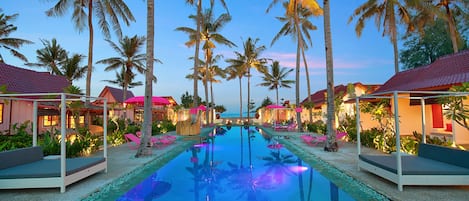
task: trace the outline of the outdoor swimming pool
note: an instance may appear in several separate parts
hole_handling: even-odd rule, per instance
[[[286,149],[274,139],[260,133],[254,128],[233,127],[229,129],[223,126],[219,132],[204,143],[194,145],[143,180],[126,193],[121,196],[116,200],[153,200],[186,201],[190,200],[199,201],[214,201],[218,200],[225,201],[237,200],[260,201],[276,201],[337,200],[355,200],[307,164]]]

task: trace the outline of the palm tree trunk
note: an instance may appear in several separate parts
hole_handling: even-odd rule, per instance
[[[91,81],[93,62],[93,48],[94,32],[92,20],[93,2],[92,0],[89,0],[88,7],[88,17],[89,35],[89,39],[88,60],[87,74],[86,81],[86,96],[90,96],[91,95],[90,90],[91,92]],[[88,128],[91,123],[91,118],[89,109],[87,109],[85,116],[85,127]],[[90,100],[86,98],[85,104],[86,108],[89,108],[90,104]]]
[[[298,41],[297,46],[296,67],[295,84],[296,84],[295,91],[296,96],[295,97],[295,101],[296,107],[300,107],[300,75],[299,77],[300,71],[300,52],[302,46],[303,48],[303,42],[301,36],[301,31],[299,27],[299,22],[297,8],[297,4],[295,3],[294,15],[295,25],[297,32],[297,37]],[[301,113],[297,112],[295,112],[297,121],[298,129],[302,133],[303,129],[301,118]]]
[[[194,103],[193,107],[197,107],[199,105],[198,100],[198,79],[195,79],[198,77],[199,59],[200,39],[200,35],[196,33],[195,55],[194,56],[194,69],[193,73],[194,81],[193,85],[194,91],[193,98],[194,96],[193,105]],[[201,24],[202,8],[202,0],[198,0],[197,7],[197,29],[196,27],[197,33],[200,33]]]
[[[451,9],[449,7],[446,3],[445,8],[447,14],[448,26],[451,38],[453,49],[454,53],[457,53],[459,51],[457,39],[456,29],[455,24],[452,13]]]
[[[210,120],[211,120],[210,123],[213,124],[214,120],[214,116],[212,110],[214,109],[212,108],[214,105],[214,100],[213,87],[213,83],[214,82],[210,81],[210,92],[211,96],[210,113],[212,114]]]
[[[310,104],[311,100],[311,88],[310,83],[309,72],[307,63],[307,59],[306,59],[304,47],[301,49],[304,63],[305,67],[306,74],[307,86],[308,101]],[[312,110],[310,109],[308,110],[309,116],[309,122],[312,123]]]
[[[247,74],[248,78],[247,89],[248,90],[247,97],[247,122],[248,124],[246,125],[249,125],[250,121],[250,76],[251,78],[250,73],[250,68],[251,68],[249,65],[248,70],[248,76]]]
[[[124,73],[124,81],[123,86],[124,84],[123,91],[123,101],[124,103],[127,97],[128,82],[128,77],[127,73]],[[125,127],[127,127],[127,122],[126,124],[127,120],[126,122],[127,114],[126,109],[124,106],[123,116]],[[126,72],[125,70],[124,72]],[[127,67],[126,68],[127,70]]]
[[[154,0],[147,0],[147,35],[146,52],[147,50],[146,59],[146,63],[147,67],[145,75],[145,89],[144,112],[144,121],[142,127],[142,137],[141,143],[139,147],[135,156],[136,157],[151,155],[152,153],[152,149],[150,140],[152,133],[152,94],[153,72],[154,44]]]
[[[327,141],[324,148],[327,151],[338,151],[338,146],[336,146],[336,134],[334,125],[335,121],[334,104],[334,88],[333,69],[333,65],[332,42],[330,22],[330,9],[329,0],[324,0],[324,31],[325,41],[326,63],[327,85]]]
[[[240,77],[239,80],[239,95],[240,99],[239,97],[240,105],[240,119],[244,118],[243,117],[242,110],[243,112],[242,107],[242,81]]]

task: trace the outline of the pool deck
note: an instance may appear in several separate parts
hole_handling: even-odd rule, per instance
[[[140,158],[134,158],[136,150],[131,150],[126,144],[116,147],[112,147],[108,149],[108,172],[96,174],[74,184],[68,186],[65,193],[60,193],[59,188],[45,189],[0,190],[0,200],[34,201],[38,200],[83,200],[93,193],[100,191],[106,186],[131,175],[141,169],[146,165],[155,161],[166,157],[170,153],[180,152],[192,142],[179,138],[175,143],[167,147],[153,150],[153,155],[148,157]],[[281,135],[288,135],[289,139],[281,139],[286,143],[295,146],[307,155],[312,155],[326,162],[340,171],[369,186],[392,200],[466,200],[469,195],[469,186],[405,186],[403,192],[397,191],[397,185],[365,171],[358,171],[357,165],[357,151],[356,144],[352,143],[343,143],[340,147],[338,152],[327,152],[323,151],[323,145],[320,144],[315,147],[308,146],[299,139],[300,134],[295,132],[289,132],[287,133],[278,133]],[[367,148],[362,148],[362,152],[367,153],[378,152],[375,150]]]

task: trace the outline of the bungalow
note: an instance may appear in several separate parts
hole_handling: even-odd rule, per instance
[[[0,93],[62,93],[64,89],[70,85],[66,78],[62,76],[52,75],[47,72],[38,72],[26,69],[15,67],[4,63],[0,63]],[[32,121],[33,111],[33,105],[30,101],[12,100],[8,100],[0,99],[0,132],[10,133],[13,126],[17,124],[21,124],[28,121]],[[40,131],[47,130],[55,126],[59,123],[59,114],[57,109],[51,109],[53,105],[41,104],[40,103],[38,111],[38,130]],[[67,125],[73,124],[73,120],[69,119]]]
[[[400,97],[405,96],[410,97],[423,95],[418,91],[446,91],[453,86],[458,85],[462,83],[469,82],[469,50],[441,57],[434,62],[428,65],[405,71],[396,74],[383,84],[374,94],[390,94],[394,91],[408,91],[399,94]],[[439,103],[435,99],[431,100],[425,102],[425,129],[427,134],[438,136],[444,136],[452,140],[453,130],[457,138],[452,141],[457,144],[469,144],[469,131],[465,128],[459,125],[452,123],[451,119],[445,118],[444,114],[445,106]],[[401,135],[411,135],[413,131],[422,132],[422,124],[420,123],[421,113],[420,101],[416,102],[408,98],[404,99],[400,98],[398,103],[399,107],[399,113],[400,131]],[[466,99],[465,104],[469,103]],[[391,108],[393,101],[391,100]]]
[[[355,103],[350,101],[355,97],[360,95],[372,93],[378,89],[382,85],[374,84],[363,84],[359,82],[351,83],[347,85],[339,85],[334,87],[334,92],[336,97],[341,97],[341,102],[340,107],[335,109],[339,112],[337,121],[341,120],[347,115],[355,115]],[[327,106],[326,96],[327,94],[327,88],[322,90],[318,91],[311,95],[312,109],[312,122],[319,121],[326,122]],[[303,121],[310,121],[309,113],[309,109],[303,109],[301,113],[301,117]],[[300,104],[304,107],[308,102],[308,98],[305,98]],[[361,118],[369,119],[365,117]]]

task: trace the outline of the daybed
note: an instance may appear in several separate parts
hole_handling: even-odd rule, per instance
[[[66,139],[67,133],[67,127],[66,123],[67,115],[67,101],[73,101],[98,100],[103,102],[103,139],[107,139],[107,98],[88,97],[79,95],[62,93],[38,93],[36,94],[0,94],[0,99],[28,101],[32,102],[33,111],[32,120],[33,124],[32,147],[2,152],[0,154],[0,189],[48,188],[59,187],[61,193],[65,192],[66,186],[101,171],[107,172],[107,140],[103,140],[103,153],[102,157],[92,158],[66,158],[66,140],[60,140],[60,155],[55,159],[44,159],[42,150],[38,145],[38,117],[38,108],[39,102],[60,102],[60,129],[61,139]]]
[[[360,154],[358,164],[360,168],[368,171],[382,177],[399,185],[401,191],[404,185],[469,185],[469,152],[436,145],[421,143],[419,147],[419,151],[417,156],[413,155],[405,155],[401,156],[402,174],[399,178],[398,170],[397,155],[372,155]]]
[[[453,96],[469,96],[468,92],[451,92],[407,91],[393,91],[391,97],[388,92],[383,92],[382,94],[366,95],[356,98],[356,110],[360,112],[359,101],[361,99],[393,99],[394,125],[396,140],[396,152],[392,155],[367,155],[361,153],[360,126],[360,113],[357,113],[357,137],[358,169],[363,169],[397,184],[398,190],[403,191],[403,185],[469,185],[469,152],[435,145],[426,144],[425,117],[425,100],[433,98]],[[403,154],[400,150],[400,130],[399,109],[398,98],[416,99],[421,101],[422,124],[422,142],[419,147],[418,156]],[[399,96],[399,93],[408,94],[424,94],[420,97],[412,96]]]
[[[60,187],[62,192],[64,192],[66,186],[79,180],[106,169],[106,159],[103,157],[69,158],[65,160],[66,167],[64,179],[61,176],[61,158],[51,159],[44,159],[42,148],[38,146],[34,147],[31,147],[2,152],[0,152],[0,175],[0,189],[28,188],[49,187]]]

